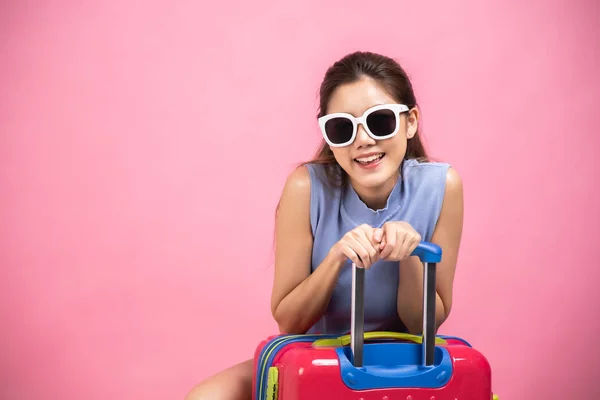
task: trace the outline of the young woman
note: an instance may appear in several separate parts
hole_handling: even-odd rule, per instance
[[[446,320],[451,310],[453,283],[463,224],[463,189],[459,174],[447,164],[429,161],[419,136],[419,112],[411,83],[402,67],[392,59],[374,53],[358,52],[346,56],[329,68],[320,89],[320,106],[318,121],[324,140],[316,158],[293,171],[285,184],[276,216],[276,249],[274,283],[272,293],[272,313],[282,333],[348,333],[350,328],[351,286],[351,263],[366,269],[365,294],[365,331],[379,330],[420,333],[422,326],[422,263],[410,255],[420,241],[430,241],[442,247],[444,260],[438,263],[436,321],[438,327]],[[253,373],[251,359],[212,376],[189,393],[187,400],[210,399],[219,400],[250,399]]]

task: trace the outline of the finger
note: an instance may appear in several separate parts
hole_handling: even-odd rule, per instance
[[[372,238],[373,234],[365,233],[365,235],[357,238],[361,244],[367,251],[369,255],[369,260],[370,266],[374,264],[378,259],[378,254],[377,243],[373,243]]]
[[[392,224],[383,226],[384,234],[385,246],[382,251],[380,255],[381,258],[388,258],[395,249],[397,241],[396,232]]]
[[[369,258],[369,264],[367,268],[374,264],[378,260],[378,256],[379,252],[377,248],[376,235],[376,231],[378,228],[374,229],[367,225],[362,225],[360,229],[355,232],[356,233],[355,237],[360,243],[364,249],[368,252]]]
[[[383,235],[383,231],[381,228],[377,228],[373,230],[373,239],[375,243],[380,243],[382,240]]]
[[[392,248],[388,257],[389,260],[398,261],[401,259],[402,245],[403,247],[404,237],[404,233],[401,231],[396,230],[394,236],[395,240],[395,244],[393,250]]]
[[[397,240],[395,248],[391,251],[389,256],[388,257],[389,260],[395,261],[399,261],[400,259],[402,242]]]
[[[360,268],[364,268],[364,266],[361,259],[360,258],[356,253],[350,246],[346,244],[342,246],[341,250],[344,255],[353,262],[356,266]]]
[[[398,260],[402,260],[406,258],[407,258],[409,249],[411,244],[411,239],[407,233],[403,233],[405,234],[401,237],[401,243],[399,243],[398,248],[398,254],[397,256]]]
[[[350,237],[348,240],[348,244],[350,247],[356,254],[360,259],[361,263],[364,268],[369,268],[371,264],[370,256],[368,251],[360,240],[356,237]]]
[[[413,237],[407,250],[407,257],[412,256],[413,253],[421,241],[421,239],[419,235],[418,235],[414,237]]]
[[[407,235],[404,240],[403,242],[402,249],[402,253],[399,255],[404,259],[405,259],[411,256],[414,250],[418,244],[419,242],[418,238],[413,235]]]
[[[368,253],[369,257],[369,267],[370,267],[378,261],[379,257],[379,252],[376,246],[378,246],[372,242],[371,237],[364,236],[366,237],[359,239],[361,243]]]
[[[379,250],[381,251],[385,248],[386,244],[386,242],[385,237],[383,237],[381,242],[379,246]],[[380,255],[381,257],[381,254]]]
[[[388,241],[385,244],[384,248],[381,250],[380,257],[383,259],[389,259],[392,253],[395,249],[394,250],[394,245]]]

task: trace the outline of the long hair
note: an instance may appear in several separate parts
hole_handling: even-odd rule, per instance
[[[416,97],[408,75],[398,62],[391,58],[371,52],[354,52],[337,61],[327,70],[319,90],[319,106],[317,118],[327,114],[327,106],[333,93],[339,86],[355,82],[363,78],[369,78],[373,80],[394,99],[398,102],[407,106],[411,109],[417,106]],[[310,163],[323,165],[326,174],[327,184],[333,187],[343,187],[348,184],[348,175],[337,162],[330,148],[323,139],[312,160],[300,163],[299,167]],[[418,129],[414,136],[407,140],[407,146],[404,159],[415,159],[420,162],[426,162],[430,160],[422,143]],[[276,216],[279,208],[278,202],[275,212]],[[272,245],[275,246],[275,237]]]
[[[319,107],[317,118],[327,114],[327,106],[333,93],[339,86],[355,82],[365,77],[373,80],[395,100],[406,105],[411,109],[418,104],[408,75],[398,62],[391,58],[371,52],[355,52],[347,55],[335,63],[327,70],[319,91]],[[329,184],[335,186],[343,186],[347,184],[348,177],[344,170],[338,164],[330,148],[323,139],[313,158],[309,161],[301,163],[300,165],[311,163],[321,164],[325,166],[326,175]],[[418,131],[408,140],[404,159],[416,159],[422,163],[429,160]]]

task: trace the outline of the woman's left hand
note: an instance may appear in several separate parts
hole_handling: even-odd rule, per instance
[[[409,257],[421,241],[421,236],[409,223],[402,221],[385,222],[382,228],[376,230],[374,234],[376,242],[380,242],[379,249],[381,251],[380,258],[389,261],[401,261]]]

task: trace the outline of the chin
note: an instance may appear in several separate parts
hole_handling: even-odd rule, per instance
[[[372,189],[376,189],[381,187],[385,185],[385,183],[389,181],[389,178],[383,177],[372,176],[366,177],[359,176],[357,177],[352,177],[352,180],[357,184],[365,188]]]
[[[392,165],[394,163],[387,162],[373,169],[365,169],[357,164],[353,161],[352,167],[349,175],[352,181],[363,187],[373,189],[384,186],[392,179],[396,179],[399,168]]]

